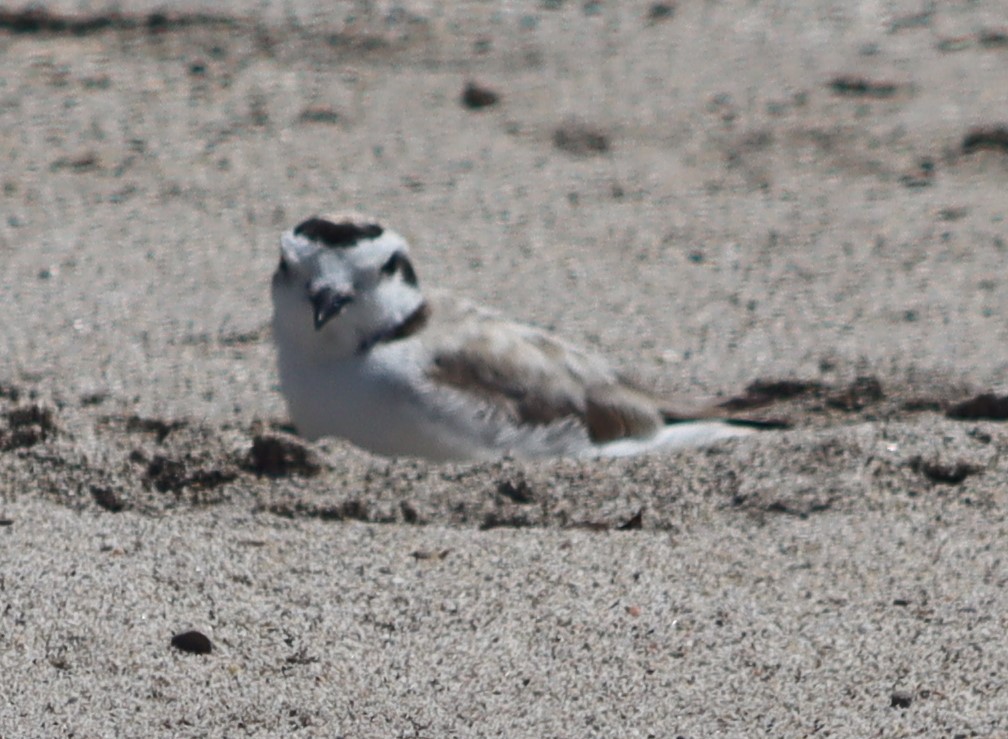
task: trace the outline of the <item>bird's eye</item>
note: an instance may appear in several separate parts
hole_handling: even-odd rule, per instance
[[[402,257],[401,253],[397,252],[390,257],[380,270],[383,275],[391,275],[395,273],[399,267],[399,262]]]
[[[403,281],[410,285],[417,286],[417,277],[414,268],[406,255],[401,252],[395,252],[382,267],[380,271],[383,275],[390,276],[397,272],[401,273]]]

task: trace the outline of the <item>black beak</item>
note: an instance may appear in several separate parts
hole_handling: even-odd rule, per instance
[[[313,293],[310,298],[313,308],[314,326],[316,330],[320,329],[331,319],[338,315],[346,305],[354,300],[352,295],[335,291],[328,287],[323,287]]]

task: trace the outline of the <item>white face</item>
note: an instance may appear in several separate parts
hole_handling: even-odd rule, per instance
[[[356,352],[361,343],[405,320],[423,301],[408,253],[408,245],[402,237],[370,220],[357,217],[315,218],[306,220],[281,236],[279,265],[273,276],[274,332],[278,342],[299,344],[303,350],[348,356]]]

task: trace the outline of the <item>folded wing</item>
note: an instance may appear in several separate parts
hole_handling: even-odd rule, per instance
[[[446,338],[433,358],[431,376],[434,381],[480,397],[496,411],[505,414],[514,424],[543,426],[565,421],[576,421],[583,426],[592,442],[599,444],[626,438],[647,438],[665,424],[662,414],[649,396],[631,386],[600,358],[586,353],[535,328],[481,316],[479,320],[462,320]]]

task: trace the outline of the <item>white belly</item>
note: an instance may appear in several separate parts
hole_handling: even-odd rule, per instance
[[[340,360],[328,356],[315,360],[298,351],[286,351],[279,345],[278,362],[282,389],[293,422],[299,434],[312,440],[325,436],[343,438],[370,452],[393,457],[419,457],[434,461],[472,461],[497,459],[507,454],[523,458],[563,456],[579,457],[624,456],[671,448],[703,445],[725,438],[745,434],[752,430],[715,421],[669,425],[648,439],[625,439],[598,446],[591,444],[583,427],[574,421],[534,426],[516,426],[513,422],[487,412],[489,408],[455,390],[435,387],[423,374],[424,362],[415,345],[408,341],[373,352],[366,358],[356,357]]]
[[[368,362],[356,357],[340,361],[329,359],[316,363],[297,356],[293,358],[281,350],[279,356],[281,388],[286,399],[291,419],[299,434],[311,439],[327,436],[343,438],[367,450],[383,455],[421,457],[439,461],[491,458],[500,454],[484,448],[478,433],[469,433],[459,420],[432,412],[430,400],[422,390],[424,383],[418,371],[415,378],[402,369],[411,365],[400,357],[391,362]]]

